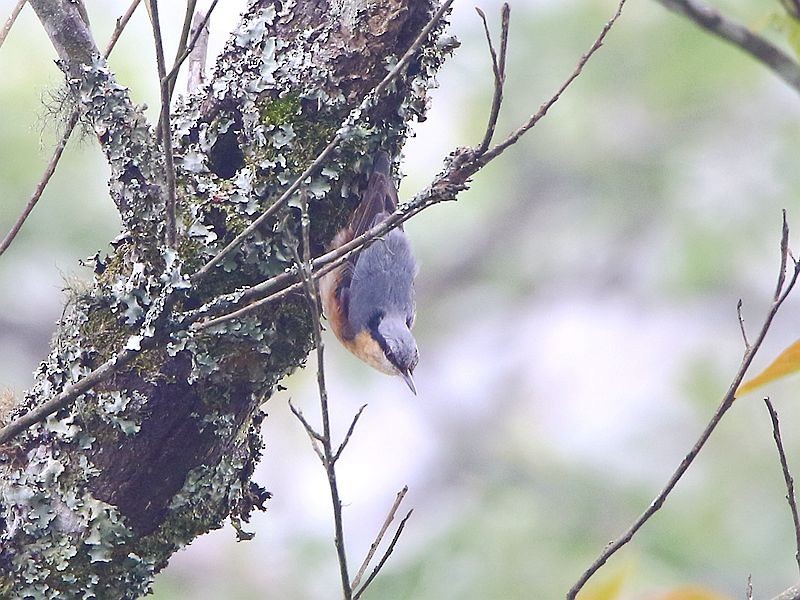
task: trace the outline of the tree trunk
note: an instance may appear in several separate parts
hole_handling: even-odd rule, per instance
[[[10,598],[135,598],[145,594],[174,551],[204,532],[220,527],[227,516],[237,524],[269,495],[249,479],[262,450],[260,406],[283,377],[303,364],[311,346],[311,320],[303,295],[290,295],[242,318],[198,332],[182,326],[184,316],[223,295],[234,305],[238,291],[291,268],[299,223],[298,203],[289,202],[203,280],[187,284],[189,277],[254,220],[322,150],[347,116],[407,49],[429,19],[434,0],[317,0],[253,1],[222,54],[207,87],[181,102],[172,117],[177,189],[178,256],[164,245],[165,169],[156,135],[98,55],[86,26],[69,0],[30,0],[52,39],[82,117],[92,126],[111,166],[110,190],[126,228],[108,256],[96,258],[93,282],[84,290],[72,290],[49,355],[16,414],[40,405],[127,347],[132,358],[78,400],[0,447],[0,596]],[[377,100],[322,170],[306,182],[310,210],[312,254],[318,255],[354,208],[375,148],[398,152],[411,119],[424,117],[427,91],[442,60],[438,26],[388,93]]]

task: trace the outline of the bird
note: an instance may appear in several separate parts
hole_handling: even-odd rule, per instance
[[[412,374],[419,360],[418,346],[411,331],[414,324],[416,311],[414,281],[419,269],[408,237],[401,226],[391,230],[320,279],[320,289],[323,311],[334,334],[351,353],[380,372],[401,377],[413,393],[417,393]],[[334,237],[330,245],[331,250],[338,248],[385,220],[395,211],[398,201],[397,189],[391,176],[391,159],[386,151],[377,151],[374,156],[371,173],[358,205],[351,219]]]

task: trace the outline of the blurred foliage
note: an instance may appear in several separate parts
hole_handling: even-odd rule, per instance
[[[787,208],[794,241],[800,228],[800,101],[795,92],[742,53],[651,2],[629,2],[621,21],[583,74],[529,135],[478,176],[458,202],[425,212],[407,226],[423,265],[418,284],[421,399],[413,399],[328,345],[331,393],[343,419],[366,398],[371,402],[342,464],[352,569],[366,550],[394,492],[408,481],[415,510],[395,553],[365,598],[491,600],[561,597],[609,539],[619,534],[647,505],[689,448],[729,383],[742,353],[735,303],[742,297],[746,324],[754,332],[770,299],[777,271],[781,208]],[[588,585],[583,600],[706,600],[742,597],[748,573],[759,597],[771,597],[795,581],[794,538],[766,412],[759,402],[744,397],[735,406],[662,510]],[[268,513],[254,519],[255,540],[237,545],[228,529],[202,538],[177,556],[155,585],[157,600],[287,598],[300,600],[333,597],[337,578],[323,474],[279,396],[270,401],[265,428],[267,451],[257,478],[275,493]],[[73,141],[51,185],[15,245],[0,260],[0,384],[23,390],[43,354],[62,303],[63,276],[85,277],[76,261],[106,247],[119,228],[105,189],[106,168],[92,140]],[[39,102],[61,83],[46,37],[27,9],[0,53],[0,231],[5,232],[24,204],[48,158],[59,127]],[[513,0],[507,92],[497,136],[515,128],[559,86],[614,9],[610,0]],[[491,73],[479,20],[468,4],[457,3],[452,25],[463,46],[443,69],[429,116],[405,151],[402,198],[424,187],[451,148],[480,140],[491,99]],[[142,11],[125,34],[111,65],[153,116],[158,105],[148,28]],[[787,48],[797,43],[795,21],[769,21],[780,2],[720,0],[713,3]],[[781,413],[790,465],[800,453],[798,380],[791,377],[766,387]],[[753,368],[760,369],[798,337],[800,304],[790,297]],[[88,3],[98,38],[105,39],[124,3]],[[292,396],[313,407],[314,383],[302,373],[289,383]],[[165,23],[179,24],[182,3],[165,3]],[[499,2],[481,3],[496,30]],[[234,22],[237,4],[229,2],[227,22]],[[0,0],[0,14],[8,14],[12,1]]]

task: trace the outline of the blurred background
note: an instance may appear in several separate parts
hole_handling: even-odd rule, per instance
[[[781,209],[786,208],[794,240],[800,239],[800,97],[759,64],[649,0],[631,2],[589,67],[534,130],[476,177],[469,191],[416,217],[407,227],[422,266],[418,282],[419,397],[411,396],[402,381],[380,375],[351,357],[327,335],[327,374],[335,430],[342,436],[359,405],[369,403],[338,470],[351,570],[357,569],[399,488],[410,486],[404,506],[415,509],[396,549],[368,598],[490,600],[561,597],[595,556],[647,506],[697,437],[730,383],[744,352],[735,310],[740,297],[751,338],[760,326],[772,294],[778,268]],[[620,599],[685,598],[702,588],[707,598],[742,598],[750,574],[757,597],[770,598],[797,580],[793,530],[767,412],[756,393],[737,402],[663,509],[592,581],[598,599],[603,585],[621,584]],[[324,473],[286,402],[290,397],[309,416],[317,414],[314,361],[266,404],[265,455],[254,479],[274,493],[266,514],[257,514],[249,526],[256,539],[238,544],[230,526],[202,537],[176,555],[155,585],[156,600],[325,599],[339,597],[329,497]],[[94,140],[72,141],[53,181],[14,245],[0,260],[0,384],[20,393],[30,385],[62,309],[64,281],[90,277],[77,260],[106,250],[120,225],[106,191],[107,169]],[[31,10],[26,7],[0,53],[0,234],[5,234],[28,199],[58,139],[58,125],[44,106],[62,81],[50,44]],[[507,90],[497,135],[515,128],[559,86],[616,8],[612,0],[513,0]],[[481,25],[471,2],[456,2],[451,30],[463,44],[442,69],[429,116],[406,146],[400,195],[407,199],[427,184],[452,148],[480,140],[492,95],[492,76]],[[149,26],[140,8],[110,61],[113,69],[155,119],[158,100]],[[766,388],[781,414],[789,460],[800,474],[800,379],[790,378]],[[754,0],[718,0],[718,7],[789,49],[770,17],[781,4]],[[800,335],[800,293],[780,313],[753,368],[760,369]],[[96,36],[103,45],[128,1],[87,1]],[[220,49],[245,1],[224,0],[213,15],[211,49]],[[174,48],[184,4],[161,2],[167,47]],[[497,32],[500,2],[480,0]],[[0,0],[0,19],[9,15],[13,0]]]

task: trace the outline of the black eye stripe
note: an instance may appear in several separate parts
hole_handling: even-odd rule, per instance
[[[392,353],[385,339],[378,329],[379,325],[384,316],[383,311],[379,311],[373,315],[373,316],[370,320],[368,325],[371,337],[376,341],[386,357],[393,365],[396,362]]]

